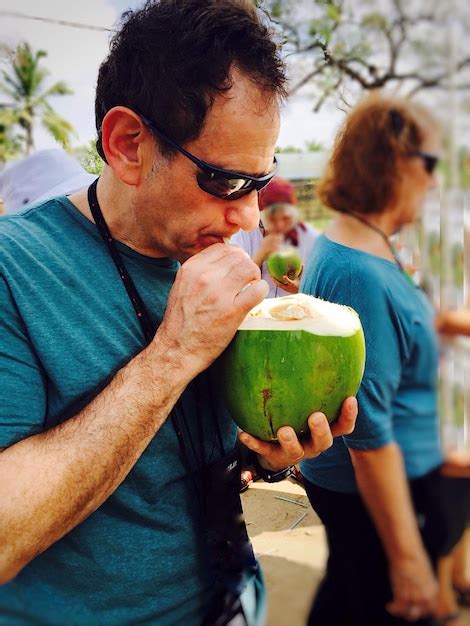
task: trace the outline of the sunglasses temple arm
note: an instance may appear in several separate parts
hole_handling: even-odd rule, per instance
[[[162,140],[181,153],[194,163],[196,165],[202,169],[207,170],[207,166],[201,161],[196,157],[186,150],[181,146],[168,137],[157,128],[149,119],[144,116],[140,114],[141,119],[150,130]]]
[[[277,160],[274,156],[274,170],[265,176],[260,178],[258,178],[248,175],[244,175],[227,170],[223,170],[210,166],[190,153],[183,147],[172,140],[163,133],[147,118],[143,115],[139,114],[145,125],[155,134],[161,139],[185,156],[201,169],[204,171],[211,173],[215,171],[219,171],[225,175],[231,175],[248,180],[256,182],[261,182],[265,179],[273,177],[277,168]]]

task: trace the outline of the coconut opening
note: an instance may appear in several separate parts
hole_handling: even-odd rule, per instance
[[[274,253],[273,252],[273,256],[286,257],[292,256],[293,255],[298,256],[299,254],[298,248],[288,245],[282,245],[279,250]]]
[[[355,310],[347,306],[333,303],[304,294],[300,293],[278,298],[267,298],[251,310],[240,326],[239,330],[303,330],[316,335],[329,336],[351,336],[362,328],[359,317]]]

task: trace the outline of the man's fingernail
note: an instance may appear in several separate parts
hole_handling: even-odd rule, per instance
[[[281,437],[284,442],[289,443],[293,441],[294,441],[294,434],[290,431],[286,431],[282,433]]]
[[[317,413],[313,415],[312,419],[314,426],[319,426],[324,424],[324,418],[322,414],[318,413]]]

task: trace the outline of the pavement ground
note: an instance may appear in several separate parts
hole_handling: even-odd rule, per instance
[[[263,566],[268,592],[268,617],[267,626],[305,626],[306,618],[315,589],[323,574],[327,553],[323,528],[319,519],[310,506],[304,490],[300,484],[290,479],[279,483],[269,484],[259,481],[253,484],[242,495],[243,504],[248,531],[257,556]],[[466,611],[462,620],[463,626],[470,626],[470,611]]]

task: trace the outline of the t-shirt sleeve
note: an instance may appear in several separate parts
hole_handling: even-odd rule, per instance
[[[351,448],[367,450],[381,447],[394,441],[392,414],[392,402],[401,380],[404,335],[400,320],[389,297],[386,286],[380,276],[367,268],[344,262],[339,268],[333,263],[324,263],[323,273],[317,274],[317,280],[313,280],[307,275],[302,284],[302,291],[331,301],[350,306],[358,312],[364,331],[366,347],[366,362],[363,380],[357,396],[359,410],[355,429],[352,434],[344,437],[345,444]]]
[[[44,372],[29,339],[27,331],[21,318],[4,277],[0,276],[0,448],[7,447],[28,436],[42,431],[45,418],[46,406],[46,389]]]

